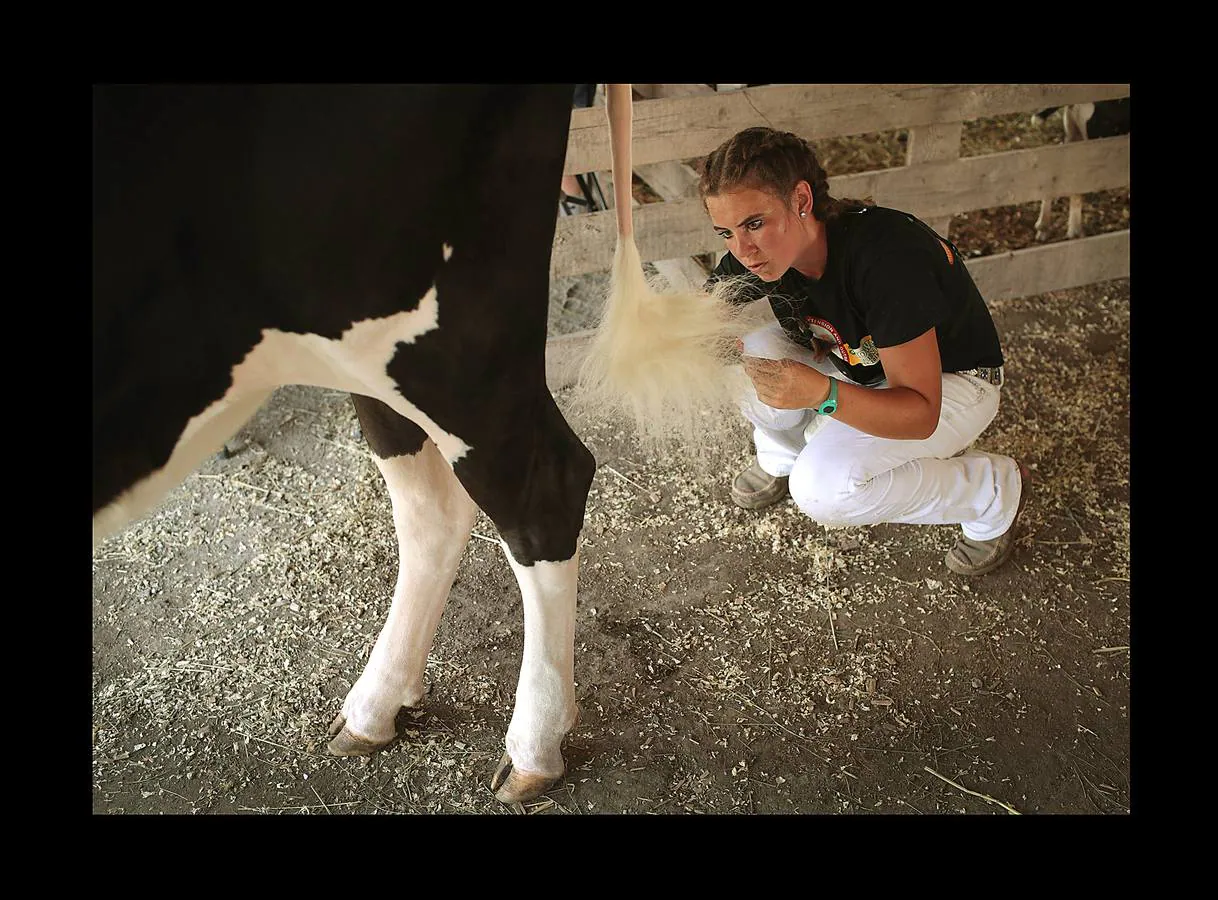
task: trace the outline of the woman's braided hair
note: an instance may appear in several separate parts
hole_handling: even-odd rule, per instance
[[[818,221],[829,222],[845,211],[874,205],[872,200],[839,199],[829,196],[828,177],[808,142],[792,133],[759,126],[744,129],[726,141],[706,157],[699,183],[699,192],[705,209],[708,197],[735,190],[754,189],[769,193],[788,203],[797,183],[805,179],[812,188],[813,215]]]

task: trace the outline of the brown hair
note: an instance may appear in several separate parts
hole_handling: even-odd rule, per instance
[[[820,222],[830,222],[844,211],[875,205],[870,198],[863,200],[832,198],[828,192],[828,177],[808,142],[794,134],[759,126],[742,130],[722,144],[706,157],[699,183],[699,193],[705,209],[707,198],[728,191],[743,189],[755,189],[769,193],[788,204],[797,183],[805,179],[812,188],[813,216]]]

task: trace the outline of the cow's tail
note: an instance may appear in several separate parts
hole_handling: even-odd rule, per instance
[[[706,460],[720,438],[740,434],[739,400],[747,382],[740,365],[735,343],[744,334],[760,325],[769,308],[764,304],[740,304],[727,302],[734,285],[723,281],[709,291],[661,291],[658,284],[647,278],[632,231],[630,142],[631,118],[630,85],[607,85],[606,94],[611,135],[618,236],[608,296],[579,373],[575,402],[585,412],[623,416],[634,425],[638,438],[650,451],[679,450],[688,458]]]

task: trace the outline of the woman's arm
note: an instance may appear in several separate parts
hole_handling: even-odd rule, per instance
[[[877,390],[839,381],[837,410],[834,417],[862,431],[883,438],[920,440],[929,437],[938,425],[941,404],[942,372],[935,328],[903,344],[878,350],[889,385],[888,389]],[[792,359],[772,360],[744,357],[744,366],[762,402],[772,407],[784,409],[816,408],[829,396],[829,377]]]

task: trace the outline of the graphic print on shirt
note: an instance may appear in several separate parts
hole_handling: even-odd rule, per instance
[[[834,326],[826,320],[812,316],[804,316],[805,329],[813,337],[834,347],[834,352],[848,364],[870,366],[881,362],[878,350],[870,334],[862,337],[857,348],[852,348],[842,338]]]

